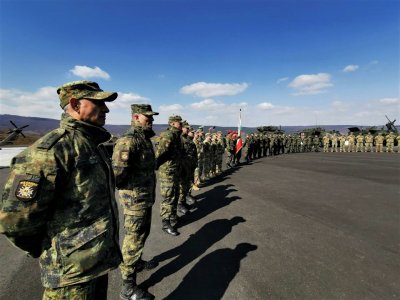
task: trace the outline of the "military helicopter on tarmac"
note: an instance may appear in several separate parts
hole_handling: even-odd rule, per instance
[[[354,133],[358,133],[360,132],[364,135],[370,133],[374,135],[376,135],[380,133],[384,135],[388,134],[391,132],[397,133],[399,132],[398,128],[394,125],[396,121],[396,119],[395,118],[392,122],[385,114],[385,116],[388,121],[389,122],[385,124],[386,128],[383,126],[380,128],[374,126],[366,128],[352,127],[348,128],[349,131]]]
[[[25,139],[25,135],[22,132],[24,128],[28,127],[30,125],[26,125],[19,127],[13,122],[10,119],[10,123],[16,128],[12,129],[11,129],[7,132],[8,136],[0,142],[0,146],[10,145],[18,136],[19,134],[22,135]]]

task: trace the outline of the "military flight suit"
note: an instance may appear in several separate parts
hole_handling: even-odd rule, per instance
[[[116,185],[119,191],[119,199],[124,215],[124,225],[125,233],[122,250],[123,258],[120,268],[123,280],[128,280],[137,273],[137,263],[140,261],[145,242],[150,232],[151,223],[152,209],[155,199],[155,189],[156,185],[155,168],[155,156],[151,139],[155,134],[151,128],[145,128],[132,124],[132,127],[120,138],[116,142],[113,153],[113,167],[116,180]]]
[[[12,159],[10,173],[4,188],[0,210],[0,232],[6,235],[10,241],[33,257],[39,257],[42,284],[45,288],[43,299],[70,299],[70,295],[76,295],[77,299],[85,297],[97,300],[98,282],[107,282],[107,272],[118,267],[121,260],[121,253],[119,249],[118,212],[114,194],[115,184],[110,160],[102,143],[108,141],[111,136],[105,129],[75,119],[63,113],[60,127],[47,134],[25,150]]]
[[[171,218],[176,218],[176,213],[179,194],[179,176],[181,169],[181,163],[180,159],[182,154],[181,134],[181,130],[169,125],[167,130],[162,132],[160,135],[158,147],[156,149],[156,167],[159,171],[159,176],[160,192],[163,199],[161,200],[160,211],[161,219],[169,222]]]

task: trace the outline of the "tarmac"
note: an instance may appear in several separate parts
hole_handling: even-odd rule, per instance
[[[227,170],[220,176],[213,179],[199,191],[193,193],[197,200],[190,214],[183,218],[179,236],[173,237],[162,232],[159,211],[160,196],[158,194],[153,211],[152,231],[146,244],[143,258],[158,261],[157,268],[139,273],[138,281],[159,299],[400,299],[400,153],[324,153],[320,152],[282,155],[254,160],[250,165],[243,165]],[[4,236],[0,236],[0,299],[41,299],[42,292],[37,261],[26,256],[10,244]],[[121,283],[118,269],[111,272],[109,278],[108,299],[118,300]],[[4,186],[9,169],[0,169],[0,187]]]

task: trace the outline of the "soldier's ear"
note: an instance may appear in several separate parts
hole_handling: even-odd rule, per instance
[[[78,99],[72,98],[69,101],[69,103],[71,107],[74,111],[79,112],[80,108],[80,101]]]

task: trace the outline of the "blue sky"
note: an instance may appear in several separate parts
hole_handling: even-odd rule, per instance
[[[237,124],[238,112],[241,107],[243,126],[276,125],[312,125],[345,124],[376,125],[385,123],[385,114],[394,119],[400,119],[399,70],[399,1],[306,1],[234,1],[193,1],[189,0],[163,1],[81,1],[66,0],[38,1],[0,0],[1,50],[0,112],[28,116],[60,118],[56,87],[68,81],[86,79],[98,82],[104,90],[117,91],[120,96],[111,106],[107,124],[129,124],[131,103],[150,103],[159,114],[154,123],[165,123],[170,114],[180,114],[192,124],[233,126]]]

